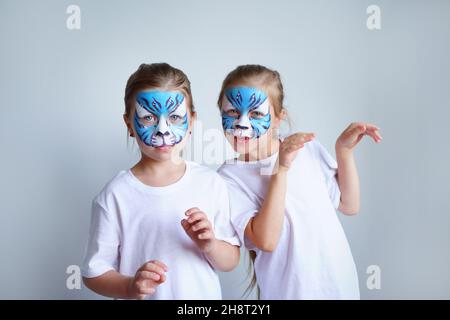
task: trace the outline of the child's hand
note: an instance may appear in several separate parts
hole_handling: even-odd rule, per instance
[[[314,133],[305,133],[300,132],[293,134],[288,137],[284,139],[280,146],[279,153],[279,157],[278,159],[279,163],[279,167],[283,169],[289,169],[291,164],[295,158],[299,150],[299,149],[303,147],[306,142],[312,141],[315,137]]]
[[[188,217],[180,222],[188,235],[195,243],[201,251],[207,253],[210,251],[215,240],[216,239],[213,231],[212,226],[205,213],[198,208],[194,207],[186,211],[185,215]]]
[[[129,291],[129,295],[131,299],[144,299],[147,295],[151,295],[156,291],[156,287],[162,283],[166,280],[165,272],[167,272],[168,268],[165,264],[161,262],[156,260],[152,260],[144,264],[136,273],[134,277],[130,282]]]
[[[382,139],[378,131],[380,128],[372,124],[360,122],[356,122],[350,124],[342,133],[338,138],[336,142],[336,151],[352,151],[355,146],[356,146],[365,135],[369,135],[378,144]]]

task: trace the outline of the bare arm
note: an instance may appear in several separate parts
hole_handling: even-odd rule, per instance
[[[264,251],[270,252],[274,250],[278,243],[282,228],[284,219],[285,200],[287,181],[287,168],[280,166],[278,172],[272,175],[269,185],[266,197],[261,208],[255,216],[251,218],[245,229],[245,235],[255,246]]]
[[[338,174],[337,178],[339,187],[341,194],[341,198],[338,210],[347,215],[353,215],[357,214],[360,208],[360,188],[358,174],[353,151],[355,147],[365,135],[369,135],[377,143],[381,141],[382,139],[378,132],[379,128],[374,125],[366,123],[351,123],[336,141],[336,155],[338,166]]]
[[[240,256],[240,251],[238,246],[235,246],[223,241],[215,239],[209,251],[204,253],[207,259],[215,269],[225,272],[233,270],[239,262]]]
[[[355,161],[354,156],[352,151],[336,150],[336,154],[338,166],[338,182],[339,188],[341,192],[341,197],[339,205],[338,210],[345,214],[349,215],[353,215],[359,212],[360,204],[360,192],[359,179],[358,175]]]
[[[280,146],[278,164],[275,168],[276,172],[271,177],[266,197],[257,215],[252,218],[247,225],[245,231],[245,235],[255,246],[264,251],[270,252],[275,250],[279,240],[284,222],[285,200],[287,185],[287,173],[292,162],[295,158],[299,150],[308,142],[314,139],[314,134],[310,133],[296,133],[285,139]]]
[[[136,273],[134,277],[125,276],[114,270],[109,271],[97,277],[91,278],[83,277],[83,281],[86,286],[93,291],[101,295],[118,299],[142,299],[149,295],[153,294],[156,290],[157,286],[166,280],[165,272],[168,270],[167,266],[163,263],[155,259],[144,264]]]
[[[130,283],[133,277],[128,277],[121,274],[116,271],[112,270],[107,272],[100,276],[92,278],[87,278],[83,277],[83,281],[86,286],[93,291],[101,295],[113,298],[120,299],[130,299],[129,290]]]

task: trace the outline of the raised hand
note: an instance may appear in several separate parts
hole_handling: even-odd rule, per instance
[[[289,169],[299,150],[299,149],[303,148],[304,144],[311,141],[315,138],[315,133],[308,133],[298,132],[291,135],[284,139],[280,146],[279,153],[278,163],[280,168]]]
[[[349,125],[341,134],[338,138],[336,142],[336,150],[342,149],[351,150],[360,142],[362,138],[366,135],[370,136],[378,144],[382,139],[379,133],[380,128],[375,125],[367,123],[361,122],[354,122]]]

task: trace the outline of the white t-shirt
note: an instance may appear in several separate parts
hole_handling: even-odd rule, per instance
[[[186,172],[176,183],[163,187],[154,187],[144,184],[129,170],[122,170],[110,181],[93,201],[90,234],[82,271],[82,275],[89,278],[99,276],[110,270],[115,270],[124,275],[133,276],[142,265],[150,260],[158,260],[168,265],[167,280],[156,288],[156,293],[147,298],[152,299],[221,299],[221,289],[218,276],[194,243],[185,232],[180,221],[185,218],[185,211],[193,207],[197,207],[206,213],[213,226],[216,238],[238,246],[239,240],[230,222],[228,190],[226,184],[220,176],[212,170],[191,162],[186,162]]]
[[[255,251],[257,255],[254,264],[257,281],[260,288],[261,299],[359,299],[359,289],[356,269],[347,240],[335,210],[340,203],[340,193],[336,178],[337,164],[322,145],[315,141],[305,143],[305,147],[301,149],[288,172],[284,223],[281,236],[275,250],[270,253],[257,249],[243,233],[249,221],[262,206],[270,179],[270,175],[278,157],[278,153],[260,161],[246,162],[236,160],[232,163],[226,163],[219,168],[219,172],[226,180],[229,185],[231,217],[233,225],[241,241],[247,248]]]

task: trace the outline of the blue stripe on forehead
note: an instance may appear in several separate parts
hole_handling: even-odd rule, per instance
[[[262,91],[256,88],[252,87],[231,87],[225,91],[225,95],[230,103],[237,109],[242,113],[251,111],[257,108],[267,99],[267,95]]]
[[[184,96],[180,92],[162,91],[145,91],[143,92],[139,92],[136,96],[136,101],[144,108],[157,116],[162,115],[167,115],[174,111],[184,100]]]

